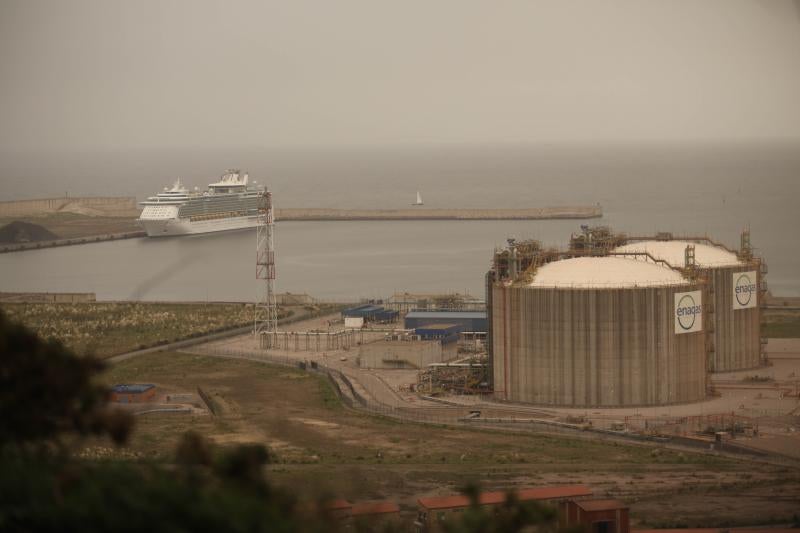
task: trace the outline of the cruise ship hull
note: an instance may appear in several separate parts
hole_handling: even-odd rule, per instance
[[[149,237],[172,236],[198,234],[252,228],[258,225],[258,216],[248,216],[246,217],[235,217],[209,220],[193,221],[189,219],[174,218],[149,220],[140,218],[139,222]]]
[[[259,201],[266,189],[248,186],[248,173],[243,174],[237,169],[228,169],[217,182],[210,183],[207,190],[201,193],[196,187],[193,193],[181,184],[180,179],[176,180],[172,188],[165,187],[164,191],[141,202],[143,209],[138,221],[149,237],[157,237],[200,234],[251,228],[258,225]]]

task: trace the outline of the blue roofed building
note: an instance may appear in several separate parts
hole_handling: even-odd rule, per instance
[[[412,311],[406,314],[404,324],[406,329],[415,329],[427,326],[446,324],[453,325],[457,325],[461,327],[460,331],[467,332],[487,332],[487,315],[486,311]]]
[[[440,340],[442,344],[446,344],[457,341],[460,333],[463,329],[462,324],[432,324],[430,325],[422,326],[415,329],[415,335],[419,336],[422,340]]]
[[[134,403],[151,401],[155,398],[156,386],[153,384],[116,384],[111,389],[110,401],[114,402],[123,403]]]

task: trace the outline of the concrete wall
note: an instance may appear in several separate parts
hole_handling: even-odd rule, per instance
[[[711,284],[712,300],[714,304],[712,318],[714,330],[711,335],[713,350],[709,355],[709,369],[713,372],[725,372],[755,368],[761,364],[761,290],[757,292],[758,301],[755,308],[733,310],[733,273],[738,272],[757,271],[757,285],[761,287],[761,264],[757,260],[752,263],[741,266],[716,268],[708,271]]]
[[[468,312],[474,315],[480,314],[480,316],[460,316],[462,312],[438,311],[415,312],[406,315],[404,318],[404,327],[407,329],[415,329],[427,326],[446,323],[460,325],[463,332],[484,332],[488,330],[488,314],[484,312]],[[418,316],[423,313],[428,316]],[[457,313],[456,317],[451,313]]]
[[[420,208],[398,209],[344,209],[322,208],[279,208],[275,210],[275,220],[431,220],[483,220],[528,219],[577,219],[596,218],[602,216],[602,208],[597,205],[516,209],[440,209]]]
[[[135,197],[81,197],[73,198],[58,198],[12,201],[0,202],[0,217],[31,216],[39,216],[63,212],[92,215],[113,216],[128,216],[134,211],[138,211]]]
[[[510,287],[495,284],[492,290],[493,383],[496,397],[502,400],[560,406],[616,406],[653,405],[697,401],[705,397],[707,377],[706,331],[676,335],[674,327],[674,293],[699,289],[701,285],[618,289],[569,289]]]
[[[422,368],[432,363],[444,362],[455,357],[456,353],[456,343],[450,343],[444,346],[438,341],[387,341],[381,340],[375,342],[362,345],[359,352],[359,367],[364,368]]]
[[[96,297],[95,293],[18,293],[0,292],[0,302],[11,303],[77,303],[96,302]]]

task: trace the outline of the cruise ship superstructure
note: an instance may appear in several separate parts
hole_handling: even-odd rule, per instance
[[[209,184],[207,191],[189,191],[178,179],[172,187],[140,203],[144,207],[138,221],[149,237],[195,234],[255,227],[258,222],[258,196],[265,188],[248,184],[249,178],[248,173],[242,173],[237,169],[230,169],[225,172],[217,182]]]

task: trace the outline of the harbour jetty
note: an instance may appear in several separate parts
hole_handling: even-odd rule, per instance
[[[135,197],[66,197],[9,201],[0,201],[0,218],[50,215],[58,213],[68,213],[89,216],[109,216],[113,217],[130,216],[138,216],[139,211]]]
[[[445,220],[536,220],[559,219],[589,219],[603,217],[602,207],[598,204],[590,206],[575,206],[532,208],[502,208],[496,209],[450,208],[358,209],[313,208],[287,208],[275,210],[275,221],[378,221]],[[95,207],[102,205],[105,215],[116,213],[116,217],[79,214],[70,207],[66,214],[63,208],[67,206],[59,201],[49,200],[18,202],[0,202],[0,214],[36,212],[57,233],[67,230],[78,234],[72,237],[40,240],[28,242],[0,242],[0,253],[14,252],[115,240],[146,237],[146,232],[135,228],[134,219],[136,212],[129,209],[115,212],[111,207],[128,206],[132,203],[125,199],[119,199],[120,203],[102,200]],[[123,231],[101,231],[111,226],[112,221],[118,221],[114,227]],[[69,218],[49,219],[45,217],[65,216]],[[40,220],[35,215],[29,220]]]
[[[145,231],[133,231],[131,232],[113,233],[63,239],[41,241],[35,242],[9,243],[0,243],[0,253],[4,253],[57,247],[92,243],[116,240],[146,237]]]
[[[457,208],[452,209],[442,208],[373,209],[294,208],[276,208],[275,217],[277,221],[321,221],[378,220],[526,220],[549,219],[589,219],[602,217],[602,207],[598,204],[591,206],[575,206],[513,209],[515,208],[487,209]]]

